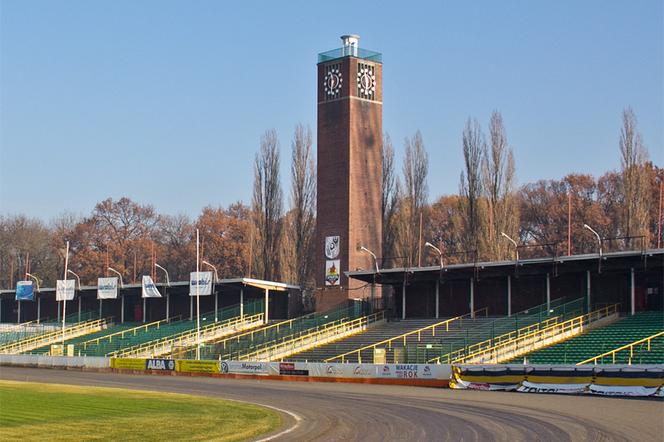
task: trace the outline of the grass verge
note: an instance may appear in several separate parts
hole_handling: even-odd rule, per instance
[[[212,398],[180,394],[121,389],[7,381],[0,381],[0,440],[47,440],[51,441],[92,440],[134,440],[149,441],[154,440],[231,441],[244,440],[274,430],[282,424],[279,414],[269,409],[249,404]]]

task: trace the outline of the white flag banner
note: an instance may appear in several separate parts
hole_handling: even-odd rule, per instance
[[[70,301],[74,299],[75,295],[75,280],[71,279],[72,280],[56,280],[56,301]]]
[[[198,288],[198,296],[207,296],[212,294],[212,271],[206,272],[190,272],[190,296],[197,296],[197,286]]]
[[[158,290],[156,286],[150,276],[144,275],[142,278],[142,298],[158,298],[162,297],[161,293]]]
[[[118,291],[118,277],[103,277],[98,279],[97,299],[117,299]]]

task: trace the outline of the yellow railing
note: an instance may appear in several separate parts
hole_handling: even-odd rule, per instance
[[[55,341],[62,338],[62,331],[61,329],[28,338],[17,342],[0,347],[0,353],[18,353],[48,345],[51,341]],[[97,319],[76,324],[65,328],[65,340],[67,335],[70,336],[89,329],[95,329],[99,327],[102,327],[107,324],[110,318],[105,318],[101,319]]]
[[[647,345],[647,351],[651,351],[651,341],[655,339],[660,337],[664,337],[664,330],[655,334],[615,349],[578,363],[575,365],[581,365],[592,362],[596,363],[602,363],[603,358],[608,356],[612,356],[612,363],[615,363],[617,353],[628,349],[630,353],[629,360],[630,365],[633,355],[634,347],[638,345],[646,343]]]
[[[143,331],[148,331],[149,328],[154,327],[158,329],[165,323],[169,323],[179,319],[181,315],[175,317],[152,322],[147,324],[143,324],[139,326],[125,330],[115,332],[111,334],[88,340],[78,344],[79,348],[81,345],[83,349],[86,349],[88,345],[98,345],[101,341],[108,340],[110,343],[114,337],[124,338],[126,336],[124,335],[133,334],[134,337],[138,332]]]
[[[345,358],[350,355],[354,354],[358,354],[358,361],[361,361],[361,352],[365,350],[372,349],[381,346],[387,345],[387,348],[392,348],[392,344],[396,342],[403,341],[403,345],[406,345],[408,337],[417,335],[417,342],[421,341],[422,334],[426,333],[430,331],[432,336],[436,336],[436,329],[439,329],[439,333],[445,331],[449,331],[450,324],[457,322],[462,323],[463,319],[473,317],[471,313],[470,313],[448,319],[432,325],[427,326],[417,330],[412,331],[372,344],[347,352],[325,360],[325,362],[330,362],[340,358],[341,362],[345,362]],[[487,307],[474,311],[474,316],[483,311],[485,312],[485,316],[488,315],[488,308]]]
[[[217,341],[213,341],[211,344],[218,346],[222,346],[223,350],[226,350],[227,343],[234,342],[240,342],[241,339],[248,336],[253,341],[255,336],[259,336],[262,334],[265,338],[269,330],[275,329],[278,334],[280,329],[285,327],[292,328],[293,321],[301,320],[302,316],[298,318],[290,319],[266,326],[259,329],[239,334]]]
[[[184,341],[189,341],[196,337],[198,332],[195,328],[175,335],[165,337],[123,349],[117,350],[106,355],[109,357],[129,357],[144,353],[149,354],[154,353],[154,349],[168,347],[172,348],[178,346],[179,348]],[[240,316],[221,322],[217,322],[200,328],[200,335],[217,331],[217,330],[236,326],[242,323],[252,324],[251,323],[263,321],[264,313],[259,313],[254,315],[248,315]]]
[[[280,354],[282,359],[285,355],[283,353],[294,354],[306,350],[305,345],[298,345],[308,340],[314,340],[314,342],[319,338],[354,330],[361,331],[363,327],[384,319],[384,312],[380,311],[370,315],[350,320],[343,318],[308,330],[297,336],[274,343],[270,342],[254,348],[249,351],[244,353],[240,353],[238,359],[243,360],[252,360],[261,355],[267,354],[268,358],[259,358],[262,360],[272,360],[274,354]]]
[[[508,346],[514,346],[516,350],[522,342],[532,342],[532,339],[553,336],[569,332],[599,320],[618,313],[618,308],[619,304],[614,304],[571,319],[518,337],[486,349],[481,350],[471,354],[467,354],[461,357],[455,358],[448,356],[446,363],[461,363],[480,356],[493,353],[496,354],[501,350]],[[441,360],[439,357],[438,361],[440,364]]]
[[[440,359],[445,356],[447,357],[447,360],[455,360],[461,358],[466,354],[475,354],[494,347],[502,343],[510,341],[524,335],[527,335],[550,326],[558,323],[561,317],[557,316],[545,320],[541,322],[524,327],[518,329],[498,336],[494,338],[488,339],[453,351],[444,356],[440,356],[427,361],[427,363],[440,363]]]

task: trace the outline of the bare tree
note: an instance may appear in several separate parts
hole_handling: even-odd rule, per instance
[[[462,220],[462,229],[459,240],[466,251],[477,250],[480,245],[479,240],[481,229],[480,199],[482,191],[481,170],[482,155],[486,150],[486,142],[480,126],[476,119],[468,118],[462,136],[462,146],[466,172],[462,172],[460,182],[460,209]]]
[[[409,266],[418,264],[419,242],[419,232],[420,218],[427,204],[428,192],[427,180],[428,172],[428,157],[419,129],[414,136],[405,140],[405,154],[403,167],[404,185],[403,194],[399,205],[398,232],[396,244],[398,256],[405,257]]]
[[[265,132],[261,139],[260,151],[256,154],[254,170],[255,179],[252,202],[254,251],[255,273],[265,279],[272,280],[279,277],[279,245],[281,230],[280,222],[282,213],[282,191],[279,178],[279,146],[276,131],[272,129]]]
[[[625,236],[638,236],[643,235],[648,237],[648,215],[650,199],[650,192],[646,191],[648,184],[648,178],[645,164],[648,160],[648,152],[643,144],[641,135],[637,128],[637,120],[632,108],[628,107],[623,112],[623,123],[619,143],[622,171],[622,183],[624,199],[622,218],[622,231]]]
[[[483,249],[486,258],[493,260],[504,259],[510,256],[509,251],[512,247],[500,237],[502,231],[515,239],[519,233],[518,229],[519,219],[518,204],[514,195],[514,176],[515,172],[513,152],[508,145],[502,117],[498,111],[493,111],[490,121],[490,145],[482,160],[482,188],[486,205],[486,214],[488,219],[485,220],[486,231],[482,238],[485,243]]]
[[[383,262],[380,264],[384,267],[393,265],[389,260],[394,257],[396,236],[396,217],[399,205],[400,193],[400,183],[395,171],[394,150],[390,136],[386,133],[383,138],[382,159],[382,223],[383,227],[382,250],[382,256]]]
[[[298,284],[305,290],[312,289],[314,284],[313,277],[316,194],[316,179],[311,129],[300,124],[296,128],[291,145],[292,149],[291,170],[291,193],[290,200],[291,208],[285,226],[283,268],[283,277]]]

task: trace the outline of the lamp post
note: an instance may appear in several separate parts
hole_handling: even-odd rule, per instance
[[[369,254],[373,257],[376,273],[373,278],[374,282],[371,285],[371,311],[373,314],[374,308],[375,287],[375,283],[376,275],[380,273],[379,268],[377,262],[377,258],[375,254],[370,250],[363,246],[360,246],[360,250],[365,252]]]
[[[424,247],[428,247],[435,251],[439,256],[441,270],[442,269],[444,268],[444,264],[442,251],[431,243],[430,242],[426,242]]]
[[[598,243],[598,249],[600,258],[601,260],[602,254],[602,240],[600,235],[591,227],[587,224],[583,224],[583,227],[593,233],[597,239]]]
[[[155,261],[155,267],[160,269],[165,273],[166,277],[167,287],[170,287],[170,280],[168,271],[157,263]],[[169,294],[165,288],[166,298],[166,319],[170,318],[169,317],[169,303]]]
[[[117,275],[118,275],[120,282],[120,288],[123,289],[124,287],[123,283],[122,274],[118,271],[110,267],[107,267],[108,271],[109,271]],[[124,323],[124,297],[121,292],[120,294],[121,300],[121,322]],[[99,299],[100,316],[101,318],[102,308],[102,299]]]
[[[81,288],[80,277],[76,273],[71,270],[68,270],[68,273],[73,275],[77,280],[78,284],[79,295],[78,302],[78,322],[82,321],[81,320]]]
[[[508,240],[514,245],[516,254],[516,260],[518,263],[519,259],[518,244],[509,236],[506,233],[502,232],[501,231],[501,236],[502,236]]]
[[[438,253],[439,257],[441,273],[444,266],[443,255],[441,250],[430,242],[426,242],[424,247],[428,247]],[[439,319],[439,301],[440,277],[436,281],[435,304],[435,317]]]
[[[216,267],[207,261],[205,260],[201,260],[201,263],[208,266],[212,268],[214,272],[214,284],[218,284],[218,275]],[[219,321],[218,320],[218,294],[216,291],[216,287],[213,288],[215,288],[214,292],[215,298],[215,322]]]
[[[64,357],[65,353],[65,337],[66,315],[66,292],[68,271],[69,253],[69,241],[66,241],[66,246],[65,261],[64,272],[65,292],[65,296],[63,299],[63,306],[62,329],[62,353]]]
[[[37,293],[39,293],[40,292],[40,288],[39,279],[35,276],[27,272],[24,274],[28,277],[29,277],[35,281],[37,288]],[[19,299],[18,304],[18,321],[16,322],[20,323],[20,310],[21,302]],[[40,297],[38,297],[38,321],[39,323],[40,309]]]

